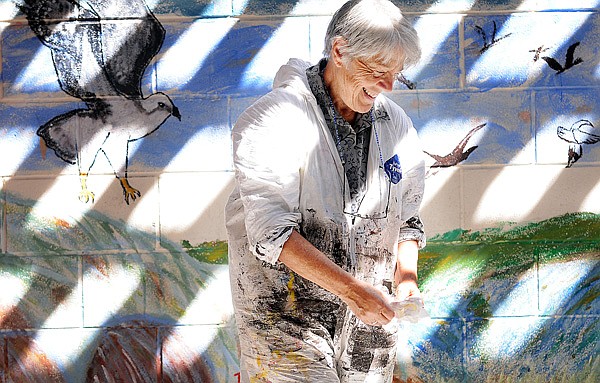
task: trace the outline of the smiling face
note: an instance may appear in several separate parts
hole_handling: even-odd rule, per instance
[[[402,64],[399,58],[395,63],[386,65],[379,62],[373,59],[353,59],[348,67],[348,75],[351,80],[351,95],[349,99],[350,103],[349,106],[357,112],[364,113],[371,109],[375,99],[380,93],[391,91],[399,73],[402,69]]]
[[[403,69],[403,55],[398,51],[397,59],[389,63],[383,63],[374,58],[368,58],[360,59],[354,58],[343,60],[341,55],[334,41],[333,53],[327,67],[331,66],[328,76],[326,67],[325,80],[330,92],[335,108],[345,120],[352,122],[357,113],[367,113],[373,105],[376,97],[381,93],[391,91],[398,74]]]

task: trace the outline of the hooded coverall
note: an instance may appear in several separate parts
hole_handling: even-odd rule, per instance
[[[235,316],[240,342],[242,382],[390,382],[394,367],[397,325],[383,327],[369,326],[360,321],[337,296],[294,273],[277,259],[292,230],[296,230],[338,265],[358,278],[382,288],[393,283],[399,241],[417,240],[422,248],[425,240],[424,233],[407,225],[408,220],[417,217],[423,194],[425,169],[419,141],[411,120],[400,107],[381,94],[376,98],[374,108],[376,117],[369,146],[365,195],[357,211],[348,212],[349,193],[343,165],[321,110],[308,85],[305,71],[310,65],[302,60],[292,59],[276,73],[272,91],[262,97],[241,114],[233,129],[235,187],[226,205],[230,276]]]

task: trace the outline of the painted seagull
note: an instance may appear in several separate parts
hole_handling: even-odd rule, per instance
[[[569,46],[566,53],[565,62],[564,66],[558,62],[558,61],[551,57],[546,57],[548,56],[541,57],[548,65],[552,69],[556,71],[556,75],[560,74],[574,66],[583,62],[583,59],[580,57],[574,59],[575,49],[579,46],[580,42],[577,42]]]
[[[467,143],[474,133],[486,126],[486,122],[470,130],[467,134],[450,153],[444,156],[429,153],[425,151],[424,152],[431,157],[436,160],[430,167],[433,168],[438,168],[449,167],[454,166],[463,161],[467,159],[470,154],[479,146],[475,145],[465,150]]]
[[[43,44],[51,50],[52,58],[60,87],[64,92],[85,102],[86,108],[76,109],[55,117],[40,127],[37,132],[47,147],[53,149],[57,156],[68,163],[78,165],[81,187],[79,198],[82,202],[94,201],[94,193],[87,189],[87,177],[98,155],[104,156],[112,168],[122,187],[125,201],[127,205],[142,194],[130,185],[127,176],[129,157],[129,143],[149,135],[157,129],[171,116],[181,119],[179,111],[166,94],[159,92],[144,97],[141,89],[144,72],[161,47],[165,36],[164,29],[142,0],[23,0],[20,8],[27,18],[30,27]]]
[[[558,137],[568,142],[569,142],[568,161],[566,168],[571,167],[576,161],[582,157],[583,153],[583,149],[582,145],[587,144],[594,144],[600,142],[600,129],[594,127],[592,123],[589,120],[581,119],[572,124],[571,128],[565,128],[561,126],[558,126],[557,131]]]

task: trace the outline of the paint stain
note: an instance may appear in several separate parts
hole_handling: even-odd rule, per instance
[[[0,307],[0,329],[21,329],[30,328],[31,326],[25,315],[22,311],[18,306],[13,306],[11,307]]]
[[[155,288],[155,293],[157,297],[157,298],[162,299],[161,300],[165,298],[165,295],[162,286],[161,282],[160,277],[157,273],[152,271],[148,271],[147,274],[151,280]]]
[[[39,142],[41,156],[44,161],[46,159],[47,147],[45,142],[43,138],[40,137]]]
[[[51,294],[53,302],[57,305],[64,301],[67,297],[71,294],[72,290],[70,287],[64,285],[62,286],[55,287],[51,289]]]
[[[288,293],[287,300],[285,307],[286,312],[287,311],[295,311],[296,309],[296,296],[294,288],[295,274],[292,272],[290,272],[290,276],[289,280],[287,284]]]
[[[227,241],[220,241],[204,242],[193,246],[188,240],[183,240],[181,244],[187,254],[201,262],[212,264],[228,264]]]
[[[100,381],[105,382],[150,382],[155,381],[154,375],[157,368],[157,362],[155,357],[158,332],[156,327],[148,326],[143,322],[134,320],[124,323],[120,326],[105,329],[95,353],[87,371],[87,381],[92,382]]]
[[[531,121],[531,112],[529,111],[522,111],[518,113],[518,117],[522,122],[526,123],[530,123]]]
[[[390,357],[389,351],[396,346],[396,332],[391,333],[379,327],[363,326],[356,326],[350,335],[351,343],[351,368],[362,373],[367,373],[370,369],[387,365]]]
[[[9,381],[16,382],[44,382],[61,383],[66,381],[60,370],[54,361],[46,355],[44,351],[37,346],[33,337],[20,335],[13,337],[6,337],[7,344],[5,353],[3,356],[5,363],[9,368],[6,372]]]
[[[103,276],[107,278],[110,276],[110,267],[107,261],[103,258],[99,256],[87,256],[89,257],[85,257],[85,262],[91,265]]]
[[[71,228],[71,224],[68,222],[62,219],[55,217],[54,218],[54,224],[58,227],[65,228],[67,229]]]
[[[581,105],[575,108],[575,114],[587,114],[593,112],[594,108],[591,105],[587,104],[583,104],[585,105]]]

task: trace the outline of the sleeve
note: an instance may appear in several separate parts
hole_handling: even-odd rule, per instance
[[[292,229],[298,227],[301,217],[299,210],[300,174],[304,158],[301,129],[302,122],[307,122],[306,114],[293,97],[282,92],[273,91],[262,98],[244,112],[237,121],[232,131],[233,147],[233,157],[235,174],[244,210],[246,231],[250,250],[260,259],[271,264],[276,264],[284,244],[292,233]]]
[[[412,240],[417,241],[419,249],[425,248],[426,242],[426,238],[424,230],[423,223],[418,215],[410,218],[401,226],[399,234],[399,238],[398,242],[400,242]]]
[[[407,165],[403,173],[403,180],[401,194],[402,207],[401,208],[401,218],[403,222],[399,230],[399,242],[410,240],[414,240],[418,242],[419,248],[425,247],[426,243],[426,237],[423,224],[420,218],[419,213],[424,194],[425,182],[425,165],[420,140],[411,120],[399,106],[395,105],[391,108],[394,110],[393,121],[397,126],[401,126],[399,142],[400,148],[396,151],[403,154],[403,164]]]

